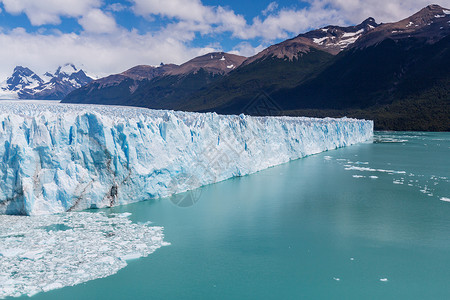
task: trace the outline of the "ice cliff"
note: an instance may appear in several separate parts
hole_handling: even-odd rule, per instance
[[[353,119],[323,119],[280,117],[223,116],[210,113],[204,114],[117,107],[23,103],[0,103],[0,213],[33,215],[105,207],[167,196],[237,176],[241,176],[309,155],[369,140],[373,133],[373,122]]]

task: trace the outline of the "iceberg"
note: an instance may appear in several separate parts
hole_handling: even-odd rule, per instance
[[[5,102],[0,104],[0,177],[0,214],[34,215],[49,214],[93,208],[109,207],[154,198],[166,197],[237,176],[242,176],[313,154],[370,140],[373,135],[373,122],[346,118],[336,119],[327,118],[323,119],[296,117],[252,117],[244,115],[218,115],[214,113],[195,113],[151,110],[140,108],[88,105],[21,103]]]

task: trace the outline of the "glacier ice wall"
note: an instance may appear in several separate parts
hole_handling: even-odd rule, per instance
[[[353,119],[327,119],[276,117],[223,116],[212,113],[205,114],[104,106],[20,103],[0,103],[0,213],[34,215],[112,206],[153,198],[164,197],[237,176],[241,176],[309,155],[369,140],[373,134],[373,122]]]

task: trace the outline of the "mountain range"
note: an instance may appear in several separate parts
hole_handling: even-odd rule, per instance
[[[379,24],[372,18],[368,18],[359,25],[346,27],[329,26],[308,32],[272,46],[249,58],[225,53],[213,53],[198,57],[182,65],[138,66],[123,73],[96,80],[70,93],[63,101],[67,103],[90,103],[140,106],[152,108],[221,113],[225,114],[278,115],[329,117],[345,116],[371,119],[375,120],[375,129],[450,131],[450,11],[437,5],[430,5],[411,16],[398,22]]]
[[[66,65],[58,67],[54,73],[47,72],[41,76],[38,75],[27,67],[19,66],[15,67],[13,74],[0,84],[0,99],[32,99],[61,100],[70,92],[83,86],[91,82],[94,78],[87,76],[85,72],[76,68],[73,64],[66,64]]]
[[[99,104],[140,106],[154,108],[173,108],[182,105],[185,99],[209,84],[222,78],[242,64],[246,58],[241,56],[220,52],[216,52],[197,57],[181,65],[170,64],[157,66],[140,65],[132,68],[122,73],[99,79],[69,94],[62,102],[81,103],[92,103]]]

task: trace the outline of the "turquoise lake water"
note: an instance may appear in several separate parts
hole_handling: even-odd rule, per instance
[[[175,198],[148,201],[106,210],[107,213],[132,212],[131,219],[136,222],[152,221],[155,225],[164,226],[165,240],[171,243],[145,258],[130,261],[128,266],[113,276],[36,295],[33,299],[450,299],[450,201],[450,167],[450,133],[391,133],[381,132],[375,134],[375,142],[357,145],[312,156],[248,176],[224,181]],[[193,206],[181,207],[176,205],[185,196],[195,200]]]

